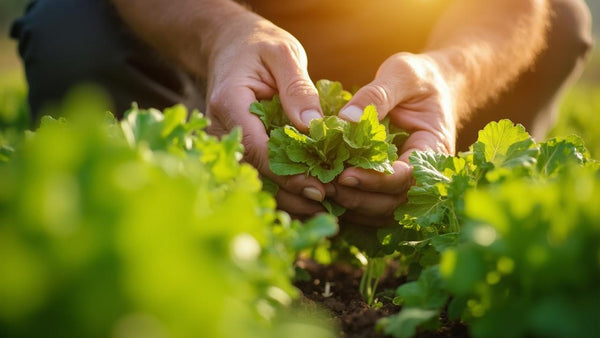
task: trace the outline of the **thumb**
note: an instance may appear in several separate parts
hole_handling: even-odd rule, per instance
[[[317,118],[322,118],[323,116],[318,93],[306,70],[294,57],[280,57],[274,59],[272,65],[271,70],[275,79],[282,106],[288,117],[295,126],[302,131],[307,131],[310,121]]]
[[[375,79],[375,80],[358,90],[351,100],[340,110],[339,117],[349,121],[358,122],[363,114],[364,108],[370,105],[374,105],[378,113],[378,116],[381,121],[401,100],[396,87],[397,82],[392,79],[387,79],[383,76]]]

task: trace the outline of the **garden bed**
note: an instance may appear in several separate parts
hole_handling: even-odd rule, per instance
[[[398,313],[401,308],[392,303],[395,288],[405,282],[405,278],[394,277],[395,266],[389,266],[384,276],[381,280],[378,295],[379,306],[371,307],[363,299],[358,291],[362,271],[346,264],[336,264],[325,266],[308,259],[301,259],[295,265],[307,271],[312,279],[294,283],[302,292],[304,296],[303,301],[310,307],[318,307],[326,309],[331,316],[332,323],[339,328],[339,336],[348,338],[387,337],[376,331],[375,327],[378,320]],[[460,323],[448,321],[444,311],[440,319],[444,325],[434,332],[419,332],[416,337],[468,337],[467,327]],[[325,294],[325,286],[328,282],[330,286],[330,295]]]

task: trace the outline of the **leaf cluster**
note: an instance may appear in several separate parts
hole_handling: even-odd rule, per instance
[[[374,106],[366,107],[360,121],[356,123],[348,122],[337,117],[338,111],[351,99],[351,94],[343,90],[340,83],[326,80],[321,80],[316,83],[324,118],[311,120],[308,134],[302,133],[292,126],[287,118],[277,95],[271,100],[262,100],[251,105],[250,110],[260,118],[270,136],[268,145],[270,168],[275,174],[282,175],[309,174],[316,177],[324,183],[332,182],[346,167],[353,166],[390,174],[394,172],[391,163],[397,159],[397,144],[403,141],[407,134],[401,131],[390,133],[387,122],[380,123]]]
[[[0,280],[0,336],[33,337],[51,334],[63,337],[147,336],[278,337],[284,332],[297,336],[306,335],[305,329],[317,336],[328,336],[329,332],[290,306],[298,291],[292,284],[294,260],[299,251],[312,246],[338,230],[332,216],[320,216],[303,224],[276,210],[273,197],[263,191],[255,168],[238,162],[241,156],[240,131],[236,130],[220,139],[206,134],[207,119],[197,112],[188,113],[185,107],[177,106],[161,111],[133,106],[122,121],[96,113],[99,109],[82,107],[80,112],[66,119],[44,118],[41,127],[21,140],[8,161],[0,164],[0,273],[7,277]]]
[[[592,160],[579,137],[556,138],[537,144],[521,126],[502,120],[486,125],[469,151],[454,157],[424,152],[414,152],[410,157],[416,183],[409,192],[409,201],[395,212],[401,226],[384,230],[386,243],[402,253],[401,262],[414,268],[413,277],[417,279],[398,288],[396,301],[404,306],[400,314],[382,321],[380,329],[397,337],[409,337],[418,329],[435,327],[438,315],[453,295],[447,311],[453,320],[461,319],[471,324],[471,333],[477,336],[566,336],[593,331],[585,327],[583,319],[600,314],[598,262],[593,262],[598,245],[600,217],[591,205],[598,205],[595,191],[600,182],[597,162]],[[565,326],[558,328],[561,318],[567,318]],[[576,192],[583,186],[587,186],[585,194]]]

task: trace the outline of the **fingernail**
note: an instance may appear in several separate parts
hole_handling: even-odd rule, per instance
[[[316,201],[321,202],[324,198],[322,194],[318,189],[311,187],[307,187],[303,189],[302,194],[305,197],[312,200]]]
[[[361,120],[360,119],[363,113],[363,110],[356,106],[351,106],[347,107],[340,112],[339,115],[351,121],[357,122]]]
[[[343,185],[351,187],[355,187],[359,184],[359,180],[357,178],[350,176],[339,180],[339,182],[342,186]]]
[[[307,111],[303,111],[300,115],[300,117],[303,123],[304,123],[308,126],[309,125],[311,120],[315,119],[322,118],[322,116],[318,111],[314,110],[305,110]]]
[[[334,196],[336,192],[335,187],[331,184],[325,184],[325,189],[327,197],[328,196]]]

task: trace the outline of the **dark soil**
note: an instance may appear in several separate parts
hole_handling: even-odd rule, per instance
[[[393,277],[394,266],[390,266],[380,282],[378,289],[378,300],[382,304],[377,308],[368,306],[361,296],[358,290],[362,272],[348,265],[338,264],[327,266],[320,265],[307,259],[303,259],[297,262],[297,266],[307,271],[312,279],[308,281],[299,281],[294,284],[303,292],[305,302],[314,303],[327,310],[332,316],[332,321],[340,328],[339,337],[348,338],[377,337],[387,337],[375,331],[375,325],[380,318],[387,317],[398,312],[400,307],[392,304],[395,289],[404,282],[403,278]],[[449,322],[446,318],[444,313],[439,317],[444,325],[435,332],[418,332],[416,337],[468,337],[467,329],[462,323]],[[325,294],[326,284],[330,286],[330,294]]]

